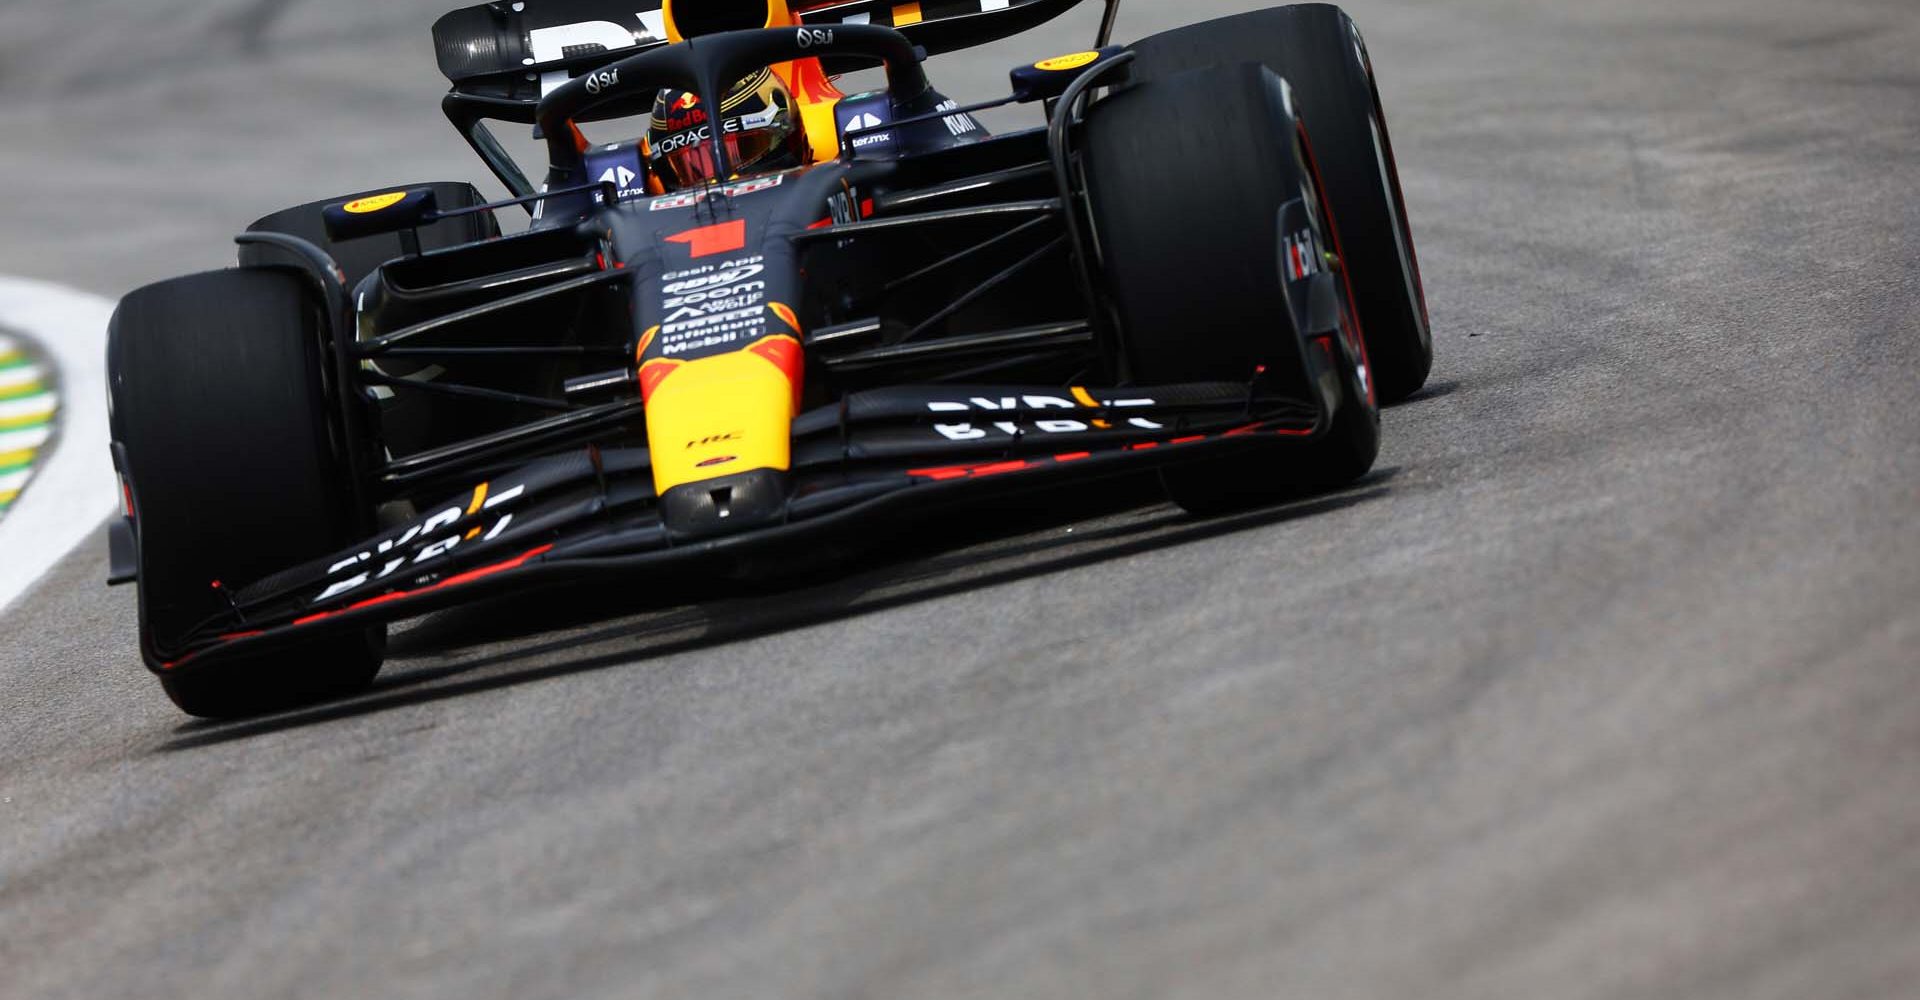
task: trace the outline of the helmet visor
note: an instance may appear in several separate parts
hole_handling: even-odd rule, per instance
[[[665,156],[663,162],[668,181],[680,188],[720,181],[719,165],[715,163],[711,141],[706,138],[688,143]],[[785,147],[785,129],[766,128],[749,132],[724,135],[722,139],[734,172],[741,173],[753,168]]]

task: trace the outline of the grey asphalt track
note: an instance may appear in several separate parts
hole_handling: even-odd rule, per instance
[[[975,536],[775,594],[638,579],[628,595],[528,599],[432,621],[395,639],[401,652],[379,690],[343,704],[236,726],[184,722],[136,663],[131,593],[103,590],[103,544],[75,553],[0,625],[0,996],[8,997],[1393,998],[1896,998],[1920,995],[1920,98],[1920,10],[1909,0],[1354,0],[1382,75],[1432,303],[1440,361],[1428,396],[1389,412],[1379,475],[1340,497],[1219,523],[1105,498],[1077,523],[1017,522],[1012,540]],[[230,260],[229,233],[279,205],[390,182],[477,174],[438,116],[427,3],[15,0],[0,14],[0,272],[61,279],[104,293]],[[1025,40],[935,66],[947,91],[986,96],[1007,64],[1080,46],[1092,11]],[[1131,0],[1125,37],[1240,7],[1232,3]]]

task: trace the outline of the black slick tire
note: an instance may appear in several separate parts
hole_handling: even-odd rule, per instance
[[[1390,403],[1410,397],[1426,384],[1433,362],[1432,336],[1423,286],[1392,145],[1371,62],[1358,28],[1345,12],[1331,4],[1296,4],[1216,19],[1154,35],[1135,44],[1134,80],[1151,81],[1199,68],[1250,61],[1263,62],[1291,84],[1325,181],[1328,201],[1339,224],[1349,276],[1380,400]]]
[[[1190,72],[1131,88],[1098,104],[1088,113],[1083,152],[1091,216],[1101,247],[1105,284],[1116,312],[1133,380],[1142,385],[1251,380],[1259,369],[1289,385],[1331,370],[1342,383],[1331,426],[1312,443],[1280,442],[1259,453],[1169,467],[1162,474],[1170,497],[1190,513],[1211,514],[1263,505],[1307,490],[1339,486],[1366,474],[1378,453],[1379,411],[1366,387],[1364,348],[1351,335],[1350,298],[1341,293],[1342,336],[1318,338],[1306,350],[1321,352],[1318,365],[1304,373],[1283,282],[1281,210],[1291,200],[1321,201],[1308,149],[1288,108],[1284,82],[1263,66],[1253,62]],[[1314,214],[1320,246],[1340,246],[1324,214]]]
[[[142,651],[172,700],[188,714],[213,718],[243,717],[356,691],[369,685],[382,664],[384,628],[358,633],[197,670],[173,672],[168,663],[189,636],[213,623],[232,622],[227,594],[257,580],[351,544],[368,526],[350,499],[353,492],[323,389],[319,306],[301,277],[277,270],[240,269],[189,276],[138,289],[123,300],[110,325],[108,361],[114,437],[133,502],[138,552]]]

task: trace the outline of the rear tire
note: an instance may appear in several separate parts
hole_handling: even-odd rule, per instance
[[[1289,201],[1305,198],[1320,246],[1338,251],[1339,239],[1327,223],[1307,150],[1287,104],[1282,81],[1264,66],[1252,62],[1185,73],[1127,90],[1096,105],[1089,114],[1084,145],[1091,215],[1103,252],[1103,267],[1134,379],[1145,384],[1251,380],[1262,366],[1281,384],[1306,385],[1314,371],[1301,372],[1283,270],[1280,212]],[[1267,504],[1305,490],[1341,486],[1367,473],[1379,450],[1379,411],[1366,387],[1364,347],[1353,334],[1350,297],[1340,295],[1340,335],[1309,343],[1341,380],[1332,426],[1311,444],[1277,441],[1271,451],[1169,467],[1162,475],[1171,499],[1192,513],[1209,514]],[[1182,177],[1178,192],[1167,186],[1172,176]]]
[[[402,189],[388,187],[289,208],[260,219],[248,228],[248,232],[269,232],[298,237],[316,245],[329,254],[345,273],[347,288],[351,290],[380,265],[404,255],[399,233],[388,233],[335,243],[327,237],[322,212],[327,205]],[[497,220],[491,213],[479,213],[436,222],[418,229],[422,251],[459,246],[501,235]],[[483,196],[473,185],[462,182],[444,182],[408,186],[412,188],[431,187],[436,193],[436,200],[441,212],[486,204]],[[238,260],[242,267],[301,266],[301,262],[285,250],[268,245],[250,244],[242,246]]]
[[[364,514],[354,510],[350,475],[330,420],[321,376],[323,312],[301,279],[283,271],[245,269],[199,274],[142,288],[124,298],[110,325],[108,355],[113,431],[132,498],[138,550],[142,651],[175,704],[191,715],[220,718],[255,714],[363,689],[381,668],[384,628],[331,639],[183,674],[167,673],[165,666],[190,636],[233,619],[224,593],[351,544],[368,529]]]
[[[1391,141],[1369,57],[1359,31],[1349,16],[1331,4],[1298,4],[1222,18],[1157,34],[1135,44],[1134,80],[1160,79],[1201,67],[1262,61],[1291,84],[1311,139],[1344,247],[1347,268],[1380,399],[1392,403],[1411,396],[1424,386],[1433,365],[1433,344],[1424,291]]]

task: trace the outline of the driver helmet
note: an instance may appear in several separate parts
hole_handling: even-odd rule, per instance
[[[795,118],[791,95],[769,68],[736,83],[721,102],[722,136],[734,174],[765,173],[802,166],[806,139]],[[650,161],[654,175],[670,191],[729,179],[718,176],[718,165],[713,162],[709,116],[698,95],[687,90],[664,90],[656,100],[647,135]]]

